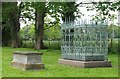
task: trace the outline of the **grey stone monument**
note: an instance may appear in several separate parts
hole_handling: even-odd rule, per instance
[[[43,53],[40,53],[28,51],[15,51],[13,54],[13,60],[11,64],[12,66],[23,69],[24,70],[33,70],[44,69],[44,64],[42,62],[41,57]]]

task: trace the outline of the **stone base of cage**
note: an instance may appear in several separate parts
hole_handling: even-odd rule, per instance
[[[111,62],[112,61],[81,61],[71,60],[63,59],[59,59],[58,63],[60,64],[72,66],[77,67],[86,68],[90,68],[103,67],[112,67]]]

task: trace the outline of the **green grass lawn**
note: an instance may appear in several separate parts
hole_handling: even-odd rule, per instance
[[[1,79],[2,75],[2,72],[1,74],[2,70],[2,48],[0,46],[0,79]]]
[[[113,67],[109,68],[79,68],[62,65],[58,64],[58,59],[59,59],[61,55],[60,50],[45,49],[43,50],[37,50],[30,48],[18,48],[14,49],[9,47],[3,47],[2,50],[2,76],[5,77],[118,77],[118,56],[114,54],[110,54],[109,56],[109,60],[111,60],[112,64]],[[42,57],[43,62],[45,65],[45,69],[43,70],[34,71],[30,70],[31,71],[26,71],[16,68],[15,68],[11,66],[12,56],[13,51],[37,51],[42,52],[44,53]]]

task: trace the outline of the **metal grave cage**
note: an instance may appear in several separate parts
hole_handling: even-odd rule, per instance
[[[108,21],[106,20],[99,21],[87,20],[80,20],[78,21],[74,21],[76,22],[70,21],[64,22],[61,26],[62,40],[62,44],[61,48],[62,54],[62,58],[65,59],[77,60],[84,61],[102,61],[107,60],[108,46]]]

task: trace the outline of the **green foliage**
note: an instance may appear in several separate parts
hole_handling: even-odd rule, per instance
[[[60,49],[61,47],[61,41],[57,40],[43,40],[45,50],[46,49]],[[26,48],[34,48],[35,42],[34,41],[26,40],[27,41],[22,41],[22,43],[21,47]]]
[[[17,3],[11,2],[3,2],[2,5],[2,21],[6,21],[9,20],[10,14],[13,9],[15,9],[17,8],[12,6],[16,4]]]
[[[15,9],[17,12],[18,7],[16,6],[17,4],[17,2],[2,2],[2,45],[5,46],[10,45],[11,41],[11,38],[12,34],[11,30],[12,24],[11,26],[11,21],[14,21],[12,20],[11,19],[11,14]],[[13,16],[12,15],[12,19],[13,17],[14,19],[17,14]],[[15,25],[15,22],[14,23]],[[14,34],[14,36],[15,36],[15,35]]]
[[[11,11],[17,8],[12,6],[16,4],[17,3],[11,2],[3,2],[2,5],[2,29],[6,29],[10,29],[10,15],[11,17],[10,13],[13,12]],[[6,30],[6,31],[7,31],[8,30]]]
[[[22,43],[21,47],[26,48],[34,48],[35,42],[30,40],[23,41],[22,39]]]
[[[45,34],[46,38],[50,40],[55,39],[60,39],[60,26],[59,28],[60,25],[57,26],[59,27],[51,27],[50,29],[46,29],[45,32]]]
[[[118,42],[120,42],[118,39],[120,38],[120,34],[119,30],[120,32],[120,27],[118,26],[116,26],[111,24],[108,28],[108,34],[109,32],[108,36],[109,40],[108,43],[108,47],[109,53],[118,53],[118,51],[119,47]]]
[[[81,14],[79,11],[78,6],[75,2],[62,2],[61,5],[61,9],[59,11],[62,15],[62,20],[65,21],[66,20],[67,21],[71,20],[69,21],[74,21],[74,20],[76,17],[75,13],[78,14],[80,13]]]
[[[120,38],[120,34],[119,30],[120,32],[120,27],[112,24],[108,26],[108,28],[109,36],[107,37],[112,38],[114,39],[115,38]]]
[[[61,48],[61,41],[57,40],[45,40],[43,41],[44,43],[45,48],[50,49],[55,49],[60,50]]]
[[[30,20],[29,21],[35,20],[34,13],[35,12],[34,8],[31,7],[31,3],[29,2],[22,2],[21,5],[18,6],[21,6],[21,10],[20,19],[26,23],[26,18]]]
[[[96,10],[96,11],[98,14],[92,18],[95,20],[95,19],[99,20],[103,20],[108,19],[110,21],[114,21],[112,20],[116,19],[117,16],[115,14],[111,14],[110,11],[114,11],[112,12],[119,11],[120,9],[120,3],[119,5],[120,1],[116,1],[118,2],[98,2],[97,4],[93,4],[90,8],[90,6],[88,6],[88,10]]]
[[[120,42],[117,38],[116,39],[112,39],[112,41],[110,39],[108,42],[108,49],[109,53],[113,53],[113,54],[117,53],[118,55],[119,51],[118,52],[119,48],[118,42]],[[111,45],[112,42],[112,46]]]
[[[31,2],[30,4],[32,8],[33,8],[37,11],[42,12],[46,11],[46,7],[45,4],[46,6],[45,2]]]
[[[35,27],[33,23],[32,25],[26,26],[21,29],[20,32],[21,39],[26,40],[34,40],[35,38]]]
[[[49,14],[52,15],[52,14],[55,15],[54,17],[57,18],[56,16],[58,16],[57,13],[59,9],[59,5],[58,4],[60,3],[54,2],[24,2],[24,5],[23,3],[24,8],[22,10],[23,14],[21,15],[25,18],[27,18],[31,20],[31,19],[35,20],[35,16],[32,16],[36,13],[34,12],[44,12]]]

